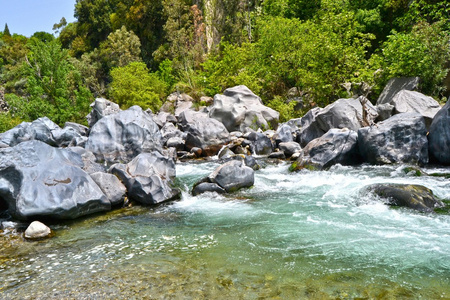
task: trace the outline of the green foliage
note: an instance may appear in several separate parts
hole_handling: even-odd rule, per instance
[[[379,84],[384,85],[391,77],[412,76],[417,76],[421,78],[421,90],[425,93],[434,96],[439,96],[443,91],[443,80],[448,72],[446,65],[450,58],[450,53],[449,48],[450,38],[449,33],[442,30],[442,23],[438,22],[431,25],[425,23],[421,23],[415,26],[411,33],[400,33],[394,32],[383,45],[383,49],[380,56],[373,56],[372,60],[377,62],[383,71]]]
[[[100,48],[100,54],[105,63],[108,67],[108,69],[116,67],[122,67],[127,65],[132,62],[141,61],[140,55],[141,51],[140,49],[141,45],[139,38],[131,31],[127,31],[126,27],[122,26],[121,28],[109,34],[107,40],[101,43]]]
[[[18,125],[22,122],[18,117],[12,117],[10,113],[0,112],[0,133],[8,130],[13,128]]]
[[[45,43],[49,42],[54,40],[56,38],[51,34],[46,32],[40,31],[42,32],[35,32],[31,37],[31,38],[35,38]]]
[[[11,37],[11,34],[9,28],[7,24],[5,24],[5,27],[3,31],[3,35],[9,37]]]
[[[166,95],[166,87],[165,82],[158,77],[156,73],[149,73],[149,71],[145,64],[141,62],[133,62],[128,65],[123,67],[118,67],[111,70],[112,82],[110,86],[110,95],[114,101],[120,105],[124,109],[128,108],[134,105],[138,105],[145,109],[149,108],[154,112],[158,111],[161,105],[161,98]]]
[[[295,107],[297,103],[294,101],[288,102],[280,96],[276,96],[275,98],[269,101],[268,100],[267,106],[279,112],[280,114],[279,121],[282,123],[286,122],[292,119],[301,117],[304,113],[301,111],[297,111],[296,112]]]

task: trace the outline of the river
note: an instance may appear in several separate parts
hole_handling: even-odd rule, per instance
[[[255,186],[227,196],[207,193],[193,198],[187,191],[195,181],[210,173],[219,163],[212,161],[200,163],[177,163],[177,182],[184,190],[181,200],[152,208],[138,205],[51,226],[56,233],[53,238],[37,242],[27,242],[11,228],[0,232],[0,299],[294,299],[433,299],[450,298],[450,215],[421,213],[410,209],[389,207],[372,195],[363,192],[365,185],[387,182],[421,184],[431,189],[439,198],[450,199],[450,180],[440,177],[405,175],[400,166],[366,166],[352,167],[334,166],[328,171],[304,171],[297,173],[288,173],[288,163],[270,164],[255,172]],[[449,172],[449,169],[434,169],[429,172]]]

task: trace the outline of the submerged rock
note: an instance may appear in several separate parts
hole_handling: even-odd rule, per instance
[[[28,239],[40,239],[48,237],[51,235],[51,230],[49,227],[42,223],[38,221],[33,221],[28,227],[24,233],[24,237]]]
[[[435,209],[445,207],[444,203],[436,198],[431,190],[421,185],[395,184],[376,184],[366,188],[366,190],[375,194],[381,198],[386,199],[389,205],[407,207],[424,212],[431,212]]]
[[[9,213],[15,218],[25,220],[40,217],[48,217],[60,219],[71,219],[86,215],[111,209],[111,204],[98,186],[88,174],[82,170],[83,162],[80,155],[68,150],[54,148],[40,141],[26,141],[14,147],[0,149],[0,200],[7,203]]]

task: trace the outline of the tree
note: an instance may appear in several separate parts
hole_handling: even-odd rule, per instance
[[[133,62],[126,66],[115,68],[111,71],[112,81],[110,88],[110,96],[124,109],[128,108],[134,105],[138,105],[145,109],[149,108],[154,112],[158,111],[162,103],[161,98],[166,94],[166,87],[163,81],[159,79],[155,73],[150,73],[144,62]]]
[[[57,34],[58,33],[67,26],[67,22],[65,18],[66,17],[62,17],[59,23],[55,23],[53,26],[52,30]]]
[[[6,22],[5,24],[5,27],[3,33],[4,36],[11,37],[11,34],[8,26]]]

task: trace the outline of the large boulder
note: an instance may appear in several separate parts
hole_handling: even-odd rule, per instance
[[[91,177],[97,184],[110,202],[112,206],[118,205],[123,203],[125,197],[126,191],[126,187],[122,183],[115,175],[107,173],[101,172],[98,172],[90,174]]]
[[[431,124],[428,137],[429,143],[429,151],[431,156],[436,159],[439,163],[446,164],[446,165],[450,164],[450,100],[445,105],[435,116]]]
[[[165,157],[157,151],[149,153],[142,153],[135,157],[132,161],[127,164],[116,164],[111,167],[110,172],[117,176],[123,182],[127,189],[128,193],[128,197],[143,204],[158,204],[162,202],[178,198],[180,193],[178,189],[173,188],[173,181],[175,177],[175,163],[172,159]]]
[[[98,186],[87,173],[82,170],[83,162],[80,155],[68,150],[54,148],[42,142],[34,140],[21,143],[14,147],[0,149],[0,200],[7,203],[9,213],[15,218],[25,220],[40,217],[49,217],[59,219],[71,219],[97,212],[111,210],[111,204]]]
[[[421,114],[425,119],[428,129],[434,117],[441,108],[440,104],[435,100],[431,97],[425,95],[421,93],[414,91],[402,90],[393,97],[391,102],[387,103],[394,105],[394,113],[396,114],[409,112],[413,112]]]
[[[347,99],[340,99],[322,109],[317,109],[310,114],[306,120],[301,131],[300,132],[299,141],[302,147],[306,146],[310,141],[323,135],[331,129],[336,128],[340,129],[347,128],[351,130],[356,131],[360,128],[368,125],[367,122],[372,123],[378,114],[375,107],[366,99],[358,98],[359,99],[351,98]],[[361,101],[365,103],[365,108],[364,110]]]
[[[236,87],[226,89],[223,94],[217,94],[214,98],[214,103],[209,113],[209,116],[218,120],[225,125],[228,131],[239,131],[244,132],[248,128],[256,129],[260,128],[264,129],[277,128],[279,117],[279,113],[274,110],[263,105],[261,98],[257,96],[249,89],[245,85],[235,86]]]
[[[92,109],[90,113],[86,116],[89,127],[92,127],[97,121],[106,116],[120,112],[121,110],[118,104],[115,103],[103,98],[96,98],[94,102],[89,105]]]
[[[59,126],[48,118],[47,117],[43,117],[31,122],[24,122],[13,128],[1,134],[0,135],[0,141],[12,147],[22,142],[32,140],[38,140],[43,142],[52,146],[58,146],[53,135],[54,130],[62,130]]]
[[[274,146],[272,143],[271,139],[265,134],[261,132],[257,132],[253,131],[246,134],[247,139],[252,142],[251,143],[251,144],[254,154],[259,155],[267,155],[271,154],[274,148]]]
[[[428,145],[426,125],[423,116],[417,113],[402,113],[394,116],[374,126],[362,128],[358,130],[358,142],[360,152],[366,162],[373,164],[412,163],[422,165],[428,163]]]
[[[357,142],[358,140],[358,136],[357,132],[344,128],[346,129],[331,129],[325,134],[319,138],[312,140],[303,150],[303,156],[298,158],[296,162],[291,166],[291,170],[299,170],[304,168],[311,169],[326,169],[336,164],[349,165],[353,165],[361,163],[361,156],[360,156]]]
[[[202,149],[202,155],[207,156],[216,155],[225,143],[226,145],[230,140],[230,136],[228,131],[223,124],[215,119],[207,117],[209,116],[202,112],[198,112],[187,110],[180,114],[179,118],[179,122],[183,130],[186,134],[185,143],[187,149],[198,148]]]
[[[91,129],[85,148],[94,153],[98,160],[110,162],[128,162],[142,152],[149,152],[162,149],[162,138],[158,127],[150,115],[145,112],[138,106],[133,106],[127,110],[101,118]]]
[[[231,160],[217,167],[210,175],[196,183],[193,188],[193,192],[197,194],[208,191],[213,191],[223,193],[222,189],[229,193],[233,192],[245,187],[251,187],[254,183],[254,171],[252,168],[245,166],[244,160]]]
[[[278,127],[278,128],[273,138],[274,138],[275,141],[277,145],[281,143],[292,142],[293,140],[293,135],[292,133],[293,129],[291,125],[286,123]]]
[[[419,83],[419,77],[404,77],[400,78],[391,78],[388,82],[377,100],[376,105],[384,104],[391,102],[393,97],[402,90],[406,90],[413,91],[418,89]]]
[[[420,185],[400,184],[377,184],[367,187],[365,190],[373,193],[379,197],[387,201],[389,205],[407,207],[424,212],[431,212],[435,209],[445,207],[444,203],[435,197],[430,189]]]

